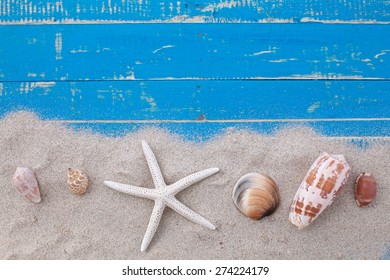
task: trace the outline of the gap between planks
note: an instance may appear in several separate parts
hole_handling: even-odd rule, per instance
[[[390,78],[369,77],[355,76],[335,76],[325,77],[326,75],[321,76],[311,75],[301,75],[303,76],[279,77],[252,77],[238,78],[219,78],[217,77],[213,78],[191,77],[175,78],[177,77],[155,78],[142,78],[120,79],[89,79],[79,80],[75,79],[69,80],[68,79],[56,80],[2,80],[0,75],[0,83],[29,83],[44,84],[67,83],[110,82],[147,82],[151,81],[166,82],[176,81],[174,82],[197,81],[222,81],[226,82],[233,81],[231,82],[238,81],[305,81],[373,81],[390,81]]]
[[[214,24],[308,24],[312,23],[325,24],[337,24],[364,25],[385,25],[390,24],[390,21],[377,21],[373,20],[363,21],[334,20],[320,20],[312,19],[306,18],[308,19],[303,19],[298,22],[289,19],[285,20],[264,20],[255,22],[247,21],[234,21],[230,22],[224,21],[201,21],[185,20],[181,21],[173,20],[147,20],[143,21],[99,20],[95,21],[91,20],[75,20],[55,22],[51,21],[0,21],[0,25],[8,26],[17,25],[86,25],[112,25],[145,24]]]
[[[66,124],[71,123],[75,124],[92,123],[101,123],[114,124],[118,123],[129,124],[168,123],[289,123],[289,122],[293,123],[318,122],[344,122],[362,121],[366,122],[373,121],[390,121],[390,118],[331,118],[327,119],[266,119],[244,120],[182,120],[45,120],[45,122],[63,123]]]

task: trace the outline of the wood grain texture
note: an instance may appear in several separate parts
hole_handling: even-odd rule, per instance
[[[0,81],[70,81],[103,80],[150,80],[243,79],[247,80],[274,79],[388,79],[390,75],[390,35],[390,25],[339,25],[305,24],[300,25],[272,24],[257,25],[251,24],[196,24],[174,25],[165,24],[107,25],[98,25],[0,26],[0,54],[3,58],[0,62]]]
[[[383,0],[337,0],[324,1],[302,0],[222,0],[178,1],[124,0],[64,1],[60,0],[56,1],[47,0],[39,1],[15,0],[1,0],[0,5],[0,23],[7,24],[43,23],[47,24],[54,23],[95,23],[108,22],[112,23],[131,22],[162,22],[175,23],[179,22],[216,23],[226,22],[233,23],[247,23],[282,22],[287,23],[316,22],[335,23],[339,22],[380,23],[390,23],[389,1]]]
[[[76,127],[87,127],[106,134],[119,135],[127,131],[149,126],[160,126],[193,139],[207,139],[230,127],[247,128],[269,133],[274,129],[288,125],[307,123],[329,136],[355,137],[370,136],[390,137],[390,91],[389,82],[390,24],[389,1],[315,1],[311,0],[227,1],[167,1],[119,0],[73,1],[47,1],[7,0],[0,2],[0,115],[19,109],[33,110],[47,121],[54,120],[64,122]],[[203,24],[170,24],[182,22]]]
[[[390,81],[227,81],[116,81],[112,82],[96,81],[97,82],[12,82],[0,83],[0,95],[1,99],[0,117],[11,110],[22,109],[33,110],[48,120],[53,119],[71,121],[105,121],[110,122],[124,121],[144,123],[149,121],[154,122],[195,122],[199,120],[218,122],[279,122],[283,121],[294,122],[352,120],[370,121],[385,120],[390,121]]]

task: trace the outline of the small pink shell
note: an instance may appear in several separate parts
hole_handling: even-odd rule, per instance
[[[38,183],[32,170],[28,168],[24,167],[18,167],[13,177],[13,183],[19,192],[21,192],[24,197],[29,200],[35,203],[40,203],[41,199]]]

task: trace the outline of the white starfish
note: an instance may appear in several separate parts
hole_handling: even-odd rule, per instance
[[[192,210],[180,202],[174,197],[177,193],[193,184],[202,180],[220,171],[219,168],[212,168],[200,171],[190,175],[172,184],[167,186],[164,180],[155,156],[146,141],[142,141],[142,146],[153,180],[156,189],[143,188],[135,186],[108,181],[103,182],[105,185],[115,190],[138,197],[147,198],[155,201],[155,203],[146,232],[141,245],[141,251],[145,251],[150,243],[157,229],[164,210],[166,206],[171,208],[186,218],[194,222],[214,230],[216,227],[203,217]]]

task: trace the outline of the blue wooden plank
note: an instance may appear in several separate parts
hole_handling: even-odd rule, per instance
[[[183,25],[149,24],[127,25],[122,25],[0,26],[0,81],[40,81],[119,80],[226,79],[388,79],[390,75],[390,25],[326,25],[320,24],[284,25],[270,24],[266,25],[242,24],[187,24]]]
[[[108,0],[80,1],[56,1],[46,0],[38,1],[16,0],[5,0],[0,2],[0,23],[63,23],[86,22],[146,22],[268,22],[305,22],[309,21],[334,22],[389,22],[390,17],[389,8],[389,1],[381,0],[352,0],[330,1],[302,0],[247,0],[243,1],[235,0],[203,0],[172,1]]]
[[[0,83],[0,116],[17,109],[26,109],[36,111],[46,120],[57,119],[63,120],[144,121],[152,120],[163,121],[194,121],[198,119],[205,119],[211,121],[240,121],[244,120],[257,121],[291,120],[342,119],[390,119],[390,81],[276,81],[125,81],[105,82],[101,81],[93,82],[12,82]]]

